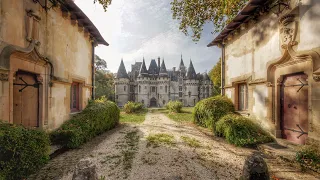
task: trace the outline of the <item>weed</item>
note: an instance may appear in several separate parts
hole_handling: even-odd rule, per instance
[[[201,146],[199,141],[194,138],[192,138],[185,136],[181,136],[181,138],[188,146],[196,148]]]
[[[148,148],[151,144],[154,147],[158,147],[160,144],[173,145],[175,144],[174,140],[174,136],[172,135],[162,133],[156,134],[150,135],[146,138],[148,142],[147,145]]]

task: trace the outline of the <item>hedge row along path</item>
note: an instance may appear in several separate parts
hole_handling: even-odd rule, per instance
[[[222,139],[209,136],[202,132],[192,125],[176,123],[162,114],[154,113],[147,113],[145,122],[139,125],[124,124],[96,138],[92,141],[84,145],[79,149],[69,151],[53,159],[42,169],[35,175],[28,179],[63,179],[67,180],[72,179],[73,170],[78,162],[82,159],[88,159],[96,164],[98,174],[101,179],[128,179],[137,180],[150,179],[183,180],[232,179],[238,179],[241,174],[244,161],[247,155],[251,154],[254,150],[245,148],[241,148],[228,144]],[[310,180],[319,178],[310,174],[304,173],[284,162],[280,162],[267,156],[266,159],[272,179],[306,179]],[[164,135],[166,144],[150,144],[150,138],[160,134]]]

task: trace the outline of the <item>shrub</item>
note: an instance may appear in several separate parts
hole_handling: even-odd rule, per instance
[[[234,112],[234,106],[231,100],[228,98],[224,96],[216,96],[210,98],[204,99],[198,102],[195,107],[193,113],[193,119],[195,123],[201,126],[205,127],[209,127],[213,129],[214,131],[215,127],[215,123],[222,117],[229,113]]]
[[[140,111],[143,110],[143,105],[142,103],[138,103],[129,101],[130,102],[127,102],[124,106],[124,108],[123,108],[125,112],[129,114],[130,113],[135,113]]]
[[[296,161],[302,166],[307,167],[314,170],[319,172],[320,170],[320,151],[315,147],[308,145],[307,146],[303,146],[300,150],[297,151],[296,156]]]
[[[166,105],[166,109],[170,110],[168,111],[171,112],[180,113],[183,105],[180,101],[169,101]]]
[[[24,179],[29,175],[33,173],[44,165],[49,159],[50,143],[48,135],[44,131],[27,129],[19,125],[14,125],[0,122],[0,179]]]
[[[50,138],[53,143],[62,145],[68,148],[77,148],[84,143],[96,136],[104,132],[113,128],[118,124],[120,115],[120,111],[116,104],[110,101],[103,99],[99,99],[93,101],[89,103],[87,107],[80,113],[71,118],[70,120],[65,122],[60,128],[50,134]]]
[[[250,146],[262,143],[270,142],[274,139],[265,131],[258,125],[253,122],[249,119],[245,117],[239,115],[231,114],[230,114],[225,116],[218,121],[216,125],[215,133],[218,137],[219,136],[225,137],[228,142],[237,146]]]

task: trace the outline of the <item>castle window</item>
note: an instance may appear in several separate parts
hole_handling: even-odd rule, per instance
[[[162,90],[162,86],[160,86],[161,91]]]
[[[79,97],[80,91],[80,87],[79,83],[75,82],[73,82],[71,86],[71,100],[70,102],[71,112],[76,112],[80,110],[80,104]]]
[[[179,91],[182,91],[182,86],[179,86]]]
[[[118,95],[116,95],[116,99],[118,99]]]
[[[126,91],[126,86],[124,86],[124,91]]]
[[[155,92],[155,87],[152,87],[152,92]]]
[[[139,94],[141,91],[141,86],[139,84]]]
[[[146,85],[144,89],[147,89],[147,87]]]
[[[165,105],[165,100],[163,100],[163,105]]]
[[[239,108],[240,112],[242,110],[247,110],[248,108],[248,89],[247,84],[239,84],[238,88],[239,90],[238,89]]]
[[[179,92],[179,97],[182,97],[182,92]]]
[[[141,104],[144,104],[144,100],[140,101],[143,103]]]
[[[196,103],[196,99],[194,99],[194,106]]]
[[[167,93],[167,86],[165,86],[165,93]]]

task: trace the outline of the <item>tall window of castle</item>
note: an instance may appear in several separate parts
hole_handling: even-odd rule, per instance
[[[182,92],[179,92],[179,97],[182,97]]]
[[[248,108],[248,89],[247,84],[239,84],[238,87],[239,90],[238,91],[239,107],[240,112],[242,110],[247,110]]]
[[[152,87],[152,92],[155,92],[155,87]]]
[[[139,84],[139,94],[141,91],[141,86]]]
[[[160,86],[160,90],[162,90],[162,86]]]
[[[165,93],[167,93],[167,86],[165,86]]]
[[[124,91],[126,91],[126,86],[124,86]]]
[[[179,91],[182,91],[182,86],[179,86]]]
[[[71,112],[76,112],[80,110],[79,93],[80,95],[80,87],[79,83],[75,82],[73,82],[71,86],[71,95],[70,104]]]
[[[144,86],[144,89],[147,89],[147,86]]]

